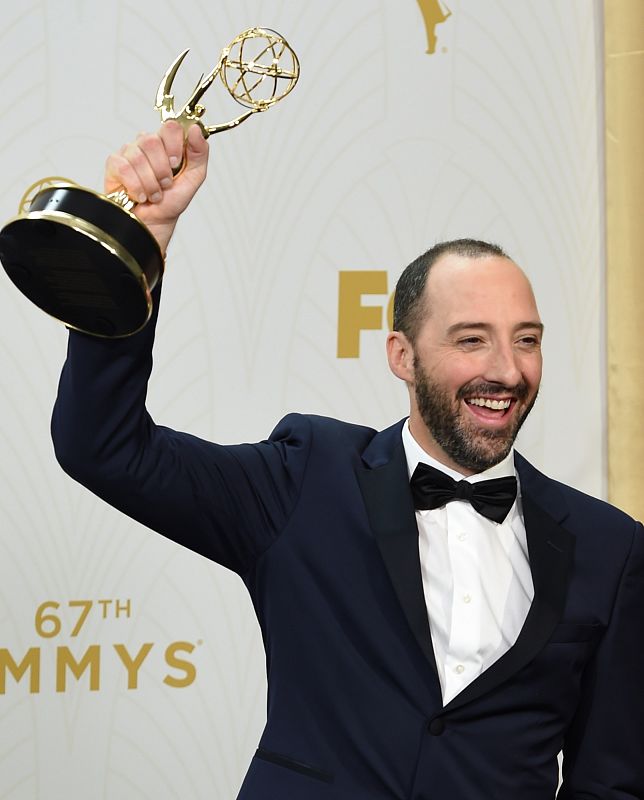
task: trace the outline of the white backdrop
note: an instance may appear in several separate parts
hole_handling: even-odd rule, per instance
[[[253,25],[271,26],[286,35],[302,60],[301,82],[284,104],[215,139],[208,181],[180,225],[170,250],[149,404],[156,421],[222,442],[260,439],[289,410],[323,413],[382,428],[405,414],[406,391],[385,369],[385,327],[358,333],[359,357],[337,357],[339,319],[339,272],[375,271],[380,294],[364,295],[361,304],[385,307],[401,268],[438,239],[471,236],[499,241],[531,275],[546,326],[544,388],[522,437],[520,449],[545,472],[600,496],[605,486],[602,161],[601,8],[594,0],[446,0],[443,23],[437,3],[409,0],[216,0],[35,1],[2,5],[0,84],[5,110],[1,132],[4,183],[0,219],[12,217],[25,187],[46,175],[64,175],[99,189],[105,155],[138,132],[158,125],[152,102],[162,73],[182,48],[192,48],[176,84],[179,102],[237,32]],[[265,690],[261,641],[240,580],[125,518],[64,477],[54,460],[47,427],[66,344],[66,330],[33,308],[0,274],[0,319],[0,798],[11,800],[234,798],[263,725]],[[232,111],[222,86],[214,85],[205,97],[206,121],[223,122]],[[434,17],[437,46],[429,55],[422,8]],[[66,657],[89,664],[78,679],[65,664]],[[143,658],[132,688],[125,662]]]

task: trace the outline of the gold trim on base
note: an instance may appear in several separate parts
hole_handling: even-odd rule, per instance
[[[51,317],[71,329],[100,338],[111,339],[125,338],[139,332],[149,320],[152,313],[153,305],[151,295],[151,290],[144,272],[136,260],[126,248],[113,237],[97,226],[84,220],[64,212],[56,211],[36,211],[18,215],[7,221],[6,226],[18,221],[29,220],[44,220],[57,224],[61,224],[91,239],[106,249],[124,264],[139,284],[144,296],[147,311],[144,322],[138,328],[125,334],[111,335],[105,335],[77,327],[45,311]],[[158,279],[162,277],[164,261],[159,247],[161,258],[161,271]],[[142,225],[141,220],[129,214]],[[100,197],[105,199],[103,195],[92,192]]]

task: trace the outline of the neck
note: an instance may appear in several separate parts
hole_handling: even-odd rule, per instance
[[[453,470],[466,477],[476,474],[475,471],[468,469],[457,463],[443,450],[433,438],[423,421],[418,418],[412,411],[409,421],[409,430],[416,443],[429,455],[441,464]]]

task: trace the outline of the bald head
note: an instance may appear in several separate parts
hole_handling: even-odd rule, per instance
[[[425,305],[425,288],[430,271],[438,261],[448,255],[461,256],[465,258],[475,259],[493,256],[509,258],[500,246],[480,240],[470,239],[460,239],[438,243],[408,265],[401,275],[396,286],[394,301],[394,330],[401,331],[412,343],[415,339],[420,325],[427,312]]]
[[[430,316],[440,330],[450,333],[458,328],[465,329],[470,328],[475,324],[484,327],[498,324],[511,319],[515,325],[530,323],[537,327],[541,325],[538,310],[531,285],[525,273],[509,257],[492,255],[473,258],[449,253],[436,260],[428,274],[419,306],[422,311],[415,333],[416,339],[424,323]]]

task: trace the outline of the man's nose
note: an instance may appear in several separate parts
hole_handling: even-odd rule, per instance
[[[511,346],[504,346],[500,345],[493,348],[489,357],[485,372],[485,379],[492,383],[499,383],[509,387],[513,387],[520,383],[522,378],[521,370],[519,368],[515,352]]]

